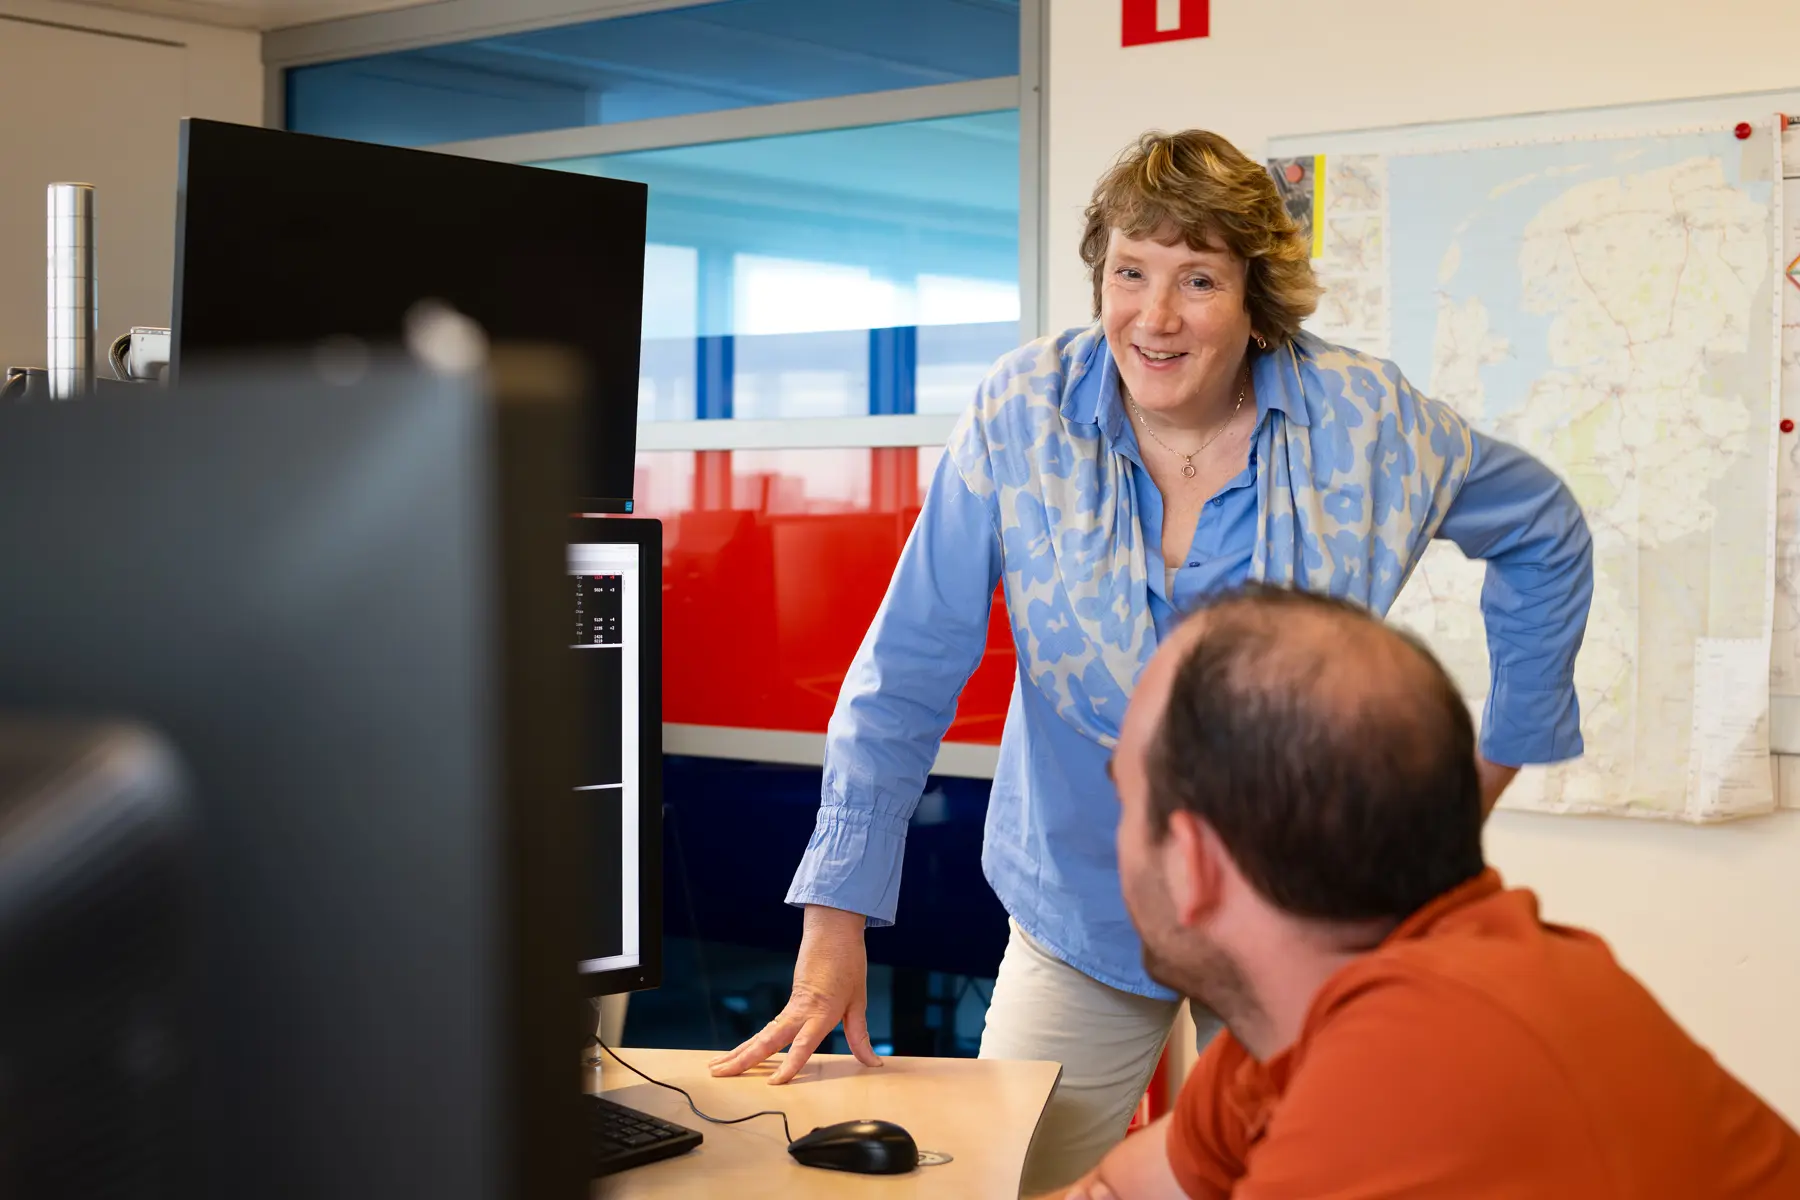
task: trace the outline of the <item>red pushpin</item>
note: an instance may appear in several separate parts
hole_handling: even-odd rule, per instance
[[[1289,183],[1298,184],[1304,177],[1304,169],[1299,163],[1289,163],[1286,167],[1284,173],[1286,179]]]
[[[1735,127],[1735,135],[1738,140],[1746,140],[1750,138],[1753,132],[1753,128],[1751,124],[1747,122],[1740,122]]]
[[[1780,421],[1779,426],[1781,432],[1785,434],[1793,433],[1795,426],[1795,422],[1791,419],[1784,418]]]

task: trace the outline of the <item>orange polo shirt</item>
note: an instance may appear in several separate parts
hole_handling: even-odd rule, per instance
[[[1543,923],[1531,892],[1506,889],[1491,869],[1417,912],[1374,951],[1339,971],[1320,989],[1295,1044],[1261,1065],[1229,1034],[1213,1040],[1187,1082],[1166,1134],[1175,1177],[1191,1197],[1243,1200],[1345,1200],[1379,1197],[1527,1198],[1537,1200],[1800,1200],[1800,1135],[1686,1035],[1593,934]]]

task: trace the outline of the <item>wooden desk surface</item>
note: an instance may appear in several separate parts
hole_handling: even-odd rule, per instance
[[[1025,1153],[1061,1070],[1056,1063],[889,1057],[880,1068],[865,1068],[848,1056],[815,1055],[797,1079],[782,1087],[767,1086],[768,1067],[734,1079],[713,1079],[705,1066],[712,1052],[620,1049],[626,1060],[655,1078],[685,1088],[709,1116],[734,1117],[770,1107],[785,1110],[796,1138],[819,1126],[868,1117],[895,1122],[911,1133],[920,1149],[950,1154],[950,1164],[920,1168],[906,1176],[865,1176],[799,1166],[788,1154],[779,1118],[765,1117],[740,1125],[720,1126],[697,1119],[678,1094],[646,1083],[610,1058],[604,1066],[603,1094],[639,1110],[702,1132],[705,1144],[687,1155],[627,1171],[597,1182],[594,1196],[622,1198],[707,1195],[733,1200],[879,1196],[887,1200],[918,1196],[1016,1199]]]

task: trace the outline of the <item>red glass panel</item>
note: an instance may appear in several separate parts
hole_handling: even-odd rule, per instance
[[[941,450],[895,449],[656,452],[638,456],[636,511],[665,522],[664,605],[664,720],[674,723],[823,733],[850,662],[876,612]],[[1010,629],[997,595],[984,659],[964,691],[948,738],[954,742],[998,743],[1016,669]]]

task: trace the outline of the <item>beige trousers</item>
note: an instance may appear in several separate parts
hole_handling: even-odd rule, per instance
[[[1122,1137],[1148,1085],[1180,1007],[1179,1002],[1150,999],[1111,988],[1055,958],[1025,934],[1014,921],[993,992],[980,1049],[981,1058],[1056,1061],[1064,1070],[1028,1152],[1022,1183],[1022,1193],[1031,1196],[1068,1185],[1094,1167]],[[1207,1014],[1196,1016],[1198,1044],[1203,1045],[1216,1027]]]

